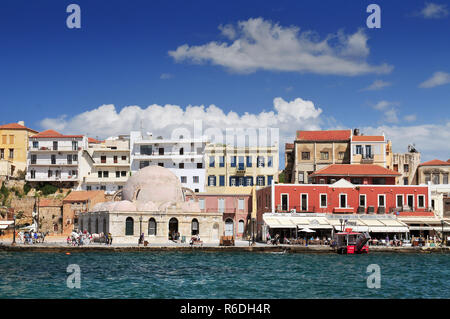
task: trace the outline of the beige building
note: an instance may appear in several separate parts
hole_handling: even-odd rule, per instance
[[[392,161],[391,149],[391,145],[389,141],[387,141],[384,135],[378,136],[373,136],[359,135],[359,130],[355,129],[355,134],[351,136],[351,143],[350,141],[351,151],[350,164],[372,164],[379,165],[385,168],[390,168],[387,166],[390,166]]]
[[[195,193],[182,186],[178,177],[168,169],[158,166],[147,166],[134,173],[128,180],[122,191],[122,201],[111,201],[97,204],[91,211],[80,215],[79,220],[79,229],[86,230],[91,233],[112,233],[113,243],[138,244],[139,235],[143,233],[146,241],[150,243],[166,243],[171,240],[188,243],[191,237],[198,234],[203,242],[219,243],[220,238],[223,234],[223,213],[215,212],[202,212]],[[194,198],[190,201],[186,200],[186,191]]]
[[[8,177],[17,176],[18,172],[26,170],[27,162],[28,140],[30,136],[34,135],[38,132],[24,126],[24,121],[19,121],[21,122],[0,125],[0,177]]]
[[[104,190],[98,190],[96,191],[73,191],[65,197],[63,201],[62,230],[65,234],[72,232],[73,229],[77,227],[78,223],[79,216],[93,209],[96,204],[101,203],[106,201],[105,194]]]
[[[421,155],[414,147],[410,146],[408,148],[408,153],[394,153],[392,157],[392,165],[391,169],[398,172],[403,174],[397,178],[397,184],[404,185],[414,185],[418,184],[417,180],[418,178],[417,174],[420,161]]]
[[[324,168],[329,165],[334,164],[350,164],[350,148],[351,130],[331,130],[329,131],[297,131],[297,136],[295,141],[293,150],[289,149],[285,152],[292,154],[290,160],[293,161],[292,168],[292,173],[288,174],[291,178],[290,183],[312,183],[312,178],[309,176],[315,171]]]
[[[220,144],[211,144],[207,145],[205,150],[206,156],[206,191],[211,192],[220,191],[221,188],[226,187],[251,186],[255,185],[260,186],[264,186],[271,185],[272,181],[278,181],[279,156],[278,143],[272,146],[244,147],[238,147]]]
[[[427,184],[431,183],[432,185],[445,184],[449,184],[450,163],[436,159],[422,163],[418,167],[418,184]]]
[[[51,234],[58,234],[62,233],[62,225],[63,209],[62,200],[56,199],[49,199],[43,198],[38,200],[39,231],[46,233],[47,232]]]

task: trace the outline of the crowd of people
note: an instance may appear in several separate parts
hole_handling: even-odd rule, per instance
[[[20,243],[25,244],[32,244],[43,243],[45,240],[45,238],[48,234],[48,232],[36,232],[32,230],[30,231],[20,231],[18,234],[19,239]]]
[[[113,239],[111,233],[103,234],[104,233],[96,234],[92,234],[84,230],[83,232],[81,231],[74,231],[68,236],[66,240],[68,245],[71,246],[79,246],[88,245],[92,242],[96,241],[101,243],[102,242],[106,244],[107,245],[112,245],[112,241]]]

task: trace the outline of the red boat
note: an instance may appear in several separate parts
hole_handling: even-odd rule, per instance
[[[342,232],[336,233],[334,237],[335,250],[340,254],[360,254],[369,252],[369,248],[367,244],[368,240],[370,239],[370,235],[366,232],[361,233],[359,232],[353,232],[351,228],[347,228]]]

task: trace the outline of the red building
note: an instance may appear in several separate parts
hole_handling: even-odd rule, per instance
[[[401,174],[395,171],[383,167],[379,165],[369,164],[333,164],[316,171],[311,175],[315,184],[332,184],[341,179],[345,179],[353,184],[393,185],[397,184],[395,180],[397,176],[401,176]]]
[[[428,186],[406,185],[355,185],[344,179],[332,184],[277,184],[257,190],[257,216],[258,234],[260,234],[261,227],[264,223],[262,215],[269,212],[276,213],[319,213],[332,215],[343,214],[389,214],[402,215],[404,211],[409,215],[423,216],[425,212],[430,212],[430,196]]]

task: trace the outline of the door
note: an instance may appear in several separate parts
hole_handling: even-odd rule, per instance
[[[225,236],[233,236],[234,234],[234,223],[232,219],[227,219],[225,222]]]
[[[283,194],[281,195],[282,205],[281,210],[283,211],[287,211],[288,209],[288,194]]]

